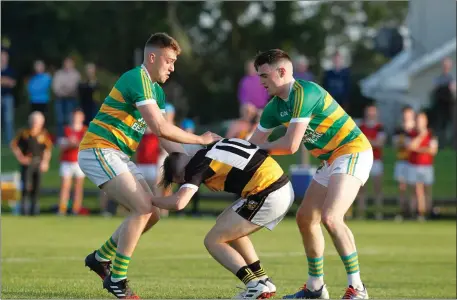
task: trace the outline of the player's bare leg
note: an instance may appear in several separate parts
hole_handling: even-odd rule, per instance
[[[76,177],[74,180],[74,192],[73,205],[72,210],[73,214],[78,214],[82,206],[84,187],[84,182],[85,178],[83,177]]]
[[[127,284],[127,276],[128,264],[140,237],[143,232],[147,230],[159,220],[158,209],[151,205],[152,193],[144,180],[139,180],[135,178],[133,174],[129,172],[125,172],[112,179],[103,185],[102,189],[109,197],[114,199],[131,213],[127,218],[118,228],[112,236],[94,255],[96,260],[109,265],[112,260],[113,264],[112,272],[106,275],[106,268],[97,273],[104,278],[103,287],[118,298],[126,296],[133,297],[137,297],[130,289]],[[86,258],[86,264],[92,262],[90,257]],[[105,276],[103,276],[101,271],[105,271]]]
[[[360,219],[364,219],[366,214],[366,187],[361,187],[363,188],[360,188],[357,198],[357,218]]]
[[[383,174],[381,173],[380,175],[373,177],[374,193],[375,206],[376,210],[375,215],[376,219],[381,220],[383,219],[383,208],[384,198],[382,189],[383,183]]]
[[[426,197],[425,195],[424,184],[419,182],[415,184],[415,192],[417,207],[418,220],[420,221],[424,221],[425,220],[426,208]]]
[[[410,207],[410,204],[408,200],[408,184],[403,181],[398,182],[399,206],[400,213],[396,219],[401,220],[409,214],[410,210],[409,205]]]
[[[59,215],[66,215],[68,206],[68,202],[70,197],[71,186],[72,182],[72,177],[70,176],[64,176],[62,177],[61,178],[61,184],[59,202],[59,212],[58,210]]]
[[[349,298],[353,299],[356,295],[357,299],[368,298],[365,288],[361,280],[357,252],[353,234],[344,221],[344,216],[346,212],[352,204],[356,197],[359,189],[362,183],[358,178],[347,174],[335,174],[330,177],[326,198],[322,208],[322,221],[332,239],[335,246],[345,266],[348,278],[348,283],[349,287],[346,292],[345,298]]]
[[[308,262],[308,279],[302,290],[294,294],[285,296],[284,298],[318,298],[329,299],[328,292],[324,284],[323,259],[325,243],[321,225],[321,218],[322,208],[327,192],[327,188],[316,181],[312,180],[301,203],[296,215],[296,220],[302,239]]]
[[[242,255],[233,247],[229,245],[230,242],[246,236],[261,229],[262,227],[254,224],[239,216],[236,212],[231,209],[226,209],[218,218],[214,227],[207,234],[204,241],[205,246],[212,257],[228,270],[238,277],[247,287],[248,291],[240,294],[240,296],[251,298],[266,298],[270,297],[270,291],[264,281],[259,281],[259,279],[249,267]],[[251,242],[245,240],[240,243],[235,242],[235,247],[242,248],[241,252],[252,259],[257,256]],[[243,245],[249,247],[244,249]],[[251,290],[253,293],[246,293]]]
[[[265,281],[266,284],[270,291],[270,296],[274,296],[276,293],[276,287],[272,280],[270,279],[262,265],[258,256],[255,250],[251,240],[247,235],[243,237],[239,238],[228,243],[244,258],[244,259],[249,268],[254,274],[259,279]]]
[[[432,185],[424,184],[424,188],[426,201],[426,210],[429,215],[431,215],[433,212],[433,206],[432,189]]]

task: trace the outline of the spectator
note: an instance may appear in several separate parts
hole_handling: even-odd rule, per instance
[[[5,141],[8,143],[12,140],[14,132],[14,114],[15,100],[13,94],[13,89],[16,85],[16,80],[15,75],[13,69],[9,65],[9,54],[7,49],[2,48],[1,51],[1,111],[2,129],[2,133],[5,137]]]
[[[20,131],[11,142],[11,149],[21,166],[22,197],[21,200],[21,214],[26,215],[27,211],[26,206],[26,202],[31,201],[31,206],[29,212],[30,215],[35,215],[37,212],[37,204],[41,181],[42,173],[47,172],[49,168],[49,164],[51,157],[52,142],[47,130],[43,127],[45,120],[44,115],[40,112],[36,111],[29,114],[29,127]]]
[[[408,179],[409,183],[413,188],[415,196],[413,199],[412,209],[417,212],[419,221],[424,221],[426,216],[431,214],[432,210],[432,187],[434,180],[434,171],[433,162],[438,150],[438,139],[433,135],[431,130],[428,127],[428,120],[427,116],[423,111],[416,116],[416,127],[411,135],[411,139],[408,143],[408,150],[410,151],[409,160],[409,164]]]
[[[157,192],[158,170],[158,160],[160,152],[160,146],[158,137],[148,127],[145,132],[136,152],[136,158],[137,166],[139,170],[143,175],[149,187],[154,194],[157,195],[158,191]]]
[[[181,123],[180,127],[184,130],[191,133],[195,133],[195,124],[193,120],[189,118],[185,118]],[[198,210],[200,198],[200,191],[198,190],[194,195],[191,200],[192,202],[192,208],[191,213],[195,216],[199,214],[199,208]],[[202,149],[202,146],[198,145],[190,144],[183,144],[183,146],[187,153],[191,155],[195,154],[198,150]]]
[[[365,109],[365,116],[360,128],[372,145],[373,151],[373,164],[370,173],[370,181],[372,181],[374,185],[374,194],[376,210],[375,214],[375,218],[379,220],[383,219],[383,215],[382,211],[383,207],[383,196],[382,192],[383,178],[383,162],[382,160],[383,150],[386,138],[383,126],[378,120],[377,108],[374,104],[370,104]],[[366,185],[360,188],[358,200],[358,216],[364,218],[366,211]]]
[[[314,81],[314,76],[311,71],[308,70],[309,64],[308,60],[305,56],[301,55],[302,56],[298,56],[295,62],[294,71],[294,77],[295,79],[299,79],[307,81]]]
[[[409,165],[408,160],[409,156],[409,152],[406,146],[406,141],[411,134],[415,127],[415,113],[412,107],[408,106],[402,109],[402,122],[400,127],[395,132],[393,138],[393,144],[397,151],[396,160],[394,171],[394,178],[398,183],[398,192],[400,213],[395,218],[400,221],[404,219],[410,212],[408,200],[408,195],[407,182]]]
[[[88,63],[85,67],[86,74],[83,80],[79,85],[79,93],[80,105],[86,117],[84,125],[88,126],[90,122],[95,116],[98,110],[101,103],[100,91],[99,90],[100,88],[96,74],[96,66],[92,63]]]
[[[249,60],[246,64],[246,74],[240,81],[238,88],[238,97],[240,104],[240,115],[244,115],[243,110],[262,110],[265,106],[270,98],[266,89],[262,85],[255,69],[253,60]]]
[[[453,61],[449,58],[445,58],[442,63],[442,72],[435,80],[435,84],[432,93],[431,109],[433,126],[441,140],[445,142],[441,144],[445,145],[448,140],[447,134],[449,127],[453,132],[454,137],[456,133],[452,125],[455,121],[455,104],[456,82],[451,72]]]
[[[170,103],[166,103],[165,108],[165,118],[166,118],[168,122],[175,123],[175,107]],[[161,146],[161,151],[159,155],[158,162],[158,169],[161,170],[165,159],[168,155],[168,154]],[[172,190],[171,185],[168,189],[158,188],[158,195],[163,196],[168,196],[172,194]],[[169,214],[168,210],[162,209],[160,209],[161,215],[165,217]],[[157,181],[157,185],[158,183],[161,177],[162,176],[159,176]]]
[[[56,104],[57,134],[58,137],[62,137],[64,125],[67,124],[73,111],[77,106],[77,99],[78,85],[80,81],[80,73],[75,68],[73,59],[69,57],[66,57],[63,63],[63,68],[56,72],[52,85],[53,90],[56,96]]]
[[[239,119],[232,121],[230,125],[226,134],[226,138],[234,138],[247,139],[249,135],[252,131],[253,123],[257,124],[255,121],[260,114],[257,113],[258,110],[253,106],[249,105],[244,107],[246,108],[241,112],[241,116]]]
[[[71,125],[64,128],[64,133],[63,137],[59,139],[59,144],[61,151],[61,158],[60,171],[61,183],[59,209],[59,215],[66,215],[67,212],[73,176],[75,178],[74,185],[74,193],[72,209],[72,214],[76,215],[79,213],[82,206],[84,183],[85,175],[78,165],[78,151],[79,145],[87,129],[87,128],[84,124],[85,115],[80,109],[73,111]]]
[[[343,66],[343,62],[341,54],[338,52],[336,52],[333,58],[333,68],[329,70],[325,71],[323,79],[323,88],[327,90],[334,98],[343,108],[347,112],[349,108],[350,72],[349,68]]]
[[[51,75],[45,72],[45,63],[41,60],[36,60],[34,63],[34,69],[35,73],[30,79],[27,85],[28,94],[31,106],[31,111],[39,111],[46,115],[48,110],[48,105],[50,98],[50,90],[52,79]]]

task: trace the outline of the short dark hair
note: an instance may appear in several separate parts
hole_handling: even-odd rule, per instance
[[[162,168],[162,177],[160,182],[159,185],[165,188],[167,188],[172,185],[174,175],[178,173],[180,164],[180,160],[187,156],[186,154],[179,152],[171,152],[165,159]]]
[[[292,61],[288,53],[280,49],[271,49],[266,51],[258,53],[255,58],[254,60],[254,64],[256,71],[261,66],[265,64],[271,65],[276,63],[280,61],[281,60],[287,60],[291,62]]]
[[[181,53],[181,49],[177,41],[166,33],[161,32],[159,33],[155,33],[150,36],[145,45],[145,47],[150,46],[162,48],[170,48],[175,51],[178,55]]]
[[[413,110],[414,111],[413,107],[409,105],[405,105],[402,109],[402,113],[403,113],[408,110]]]

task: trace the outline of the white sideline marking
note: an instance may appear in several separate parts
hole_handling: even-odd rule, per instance
[[[5,257],[1,259],[1,263],[30,263],[48,261],[84,261],[84,256],[78,257],[50,256],[45,257]],[[213,258],[208,254],[196,254],[182,255],[178,255],[160,256],[150,257],[144,260],[190,260],[209,259]],[[299,252],[260,252],[258,253],[260,257],[269,257],[273,258],[278,257],[297,257],[301,256],[305,257],[305,253],[303,250]],[[360,256],[369,255],[377,255],[381,254],[381,251],[373,249],[366,249],[364,250],[359,250],[358,252]],[[332,256],[339,254],[335,250],[331,251],[326,251],[325,256],[331,255]]]

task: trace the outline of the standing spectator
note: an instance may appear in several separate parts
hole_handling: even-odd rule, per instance
[[[31,201],[31,206],[29,212],[30,215],[35,215],[37,211],[37,205],[42,173],[47,172],[49,168],[49,164],[51,157],[52,142],[47,130],[43,128],[45,120],[44,115],[40,112],[34,111],[29,116],[29,127],[20,131],[11,142],[11,149],[21,166],[22,197],[21,200],[21,214],[25,215],[27,211],[26,208],[26,202]]]
[[[294,77],[295,79],[299,79],[307,81],[314,81],[314,76],[311,71],[308,70],[309,65],[309,61],[308,60],[305,56],[301,55],[296,58],[294,69]]]
[[[383,125],[378,120],[377,108],[374,104],[370,104],[365,109],[365,116],[360,128],[372,145],[373,151],[373,164],[370,173],[370,181],[372,181],[374,185],[374,194],[376,210],[375,217],[379,220],[383,218],[382,208],[383,210],[383,196],[382,192],[383,178],[383,162],[382,160],[383,150],[386,138]],[[358,200],[358,217],[364,217],[366,210],[366,187],[364,186],[360,188]]]
[[[455,106],[456,82],[451,72],[453,63],[450,58],[445,58],[442,63],[442,72],[435,80],[435,85],[432,92],[431,107],[433,128],[435,129],[444,146],[448,140],[448,136],[447,134],[450,127],[453,132],[452,136],[455,136],[456,132],[454,124],[455,120]]]
[[[34,63],[34,69],[35,73],[30,79],[27,85],[28,94],[31,106],[31,111],[41,111],[46,117],[48,109],[48,105],[50,98],[50,90],[52,79],[51,75],[45,72],[45,63],[41,60],[36,60]]]
[[[254,120],[257,118],[257,110],[254,106],[245,106],[245,109],[241,111],[241,117],[238,119],[231,122],[226,134],[226,138],[232,138],[247,139],[248,135],[251,133]]]
[[[395,132],[393,138],[393,144],[397,151],[396,160],[394,171],[394,178],[398,183],[398,192],[400,213],[396,217],[397,220],[401,220],[406,217],[409,212],[410,212],[408,200],[408,195],[407,182],[409,165],[408,160],[409,156],[409,152],[406,146],[406,142],[414,129],[415,125],[415,113],[411,106],[406,106],[402,111],[402,122],[400,127]]]
[[[336,52],[333,58],[333,68],[329,70],[325,71],[323,79],[323,88],[327,90],[333,97],[343,108],[347,112],[349,108],[350,72],[349,68],[343,66],[343,62],[341,54],[338,52]]]
[[[167,121],[173,124],[175,124],[175,107],[170,103],[166,103],[165,108],[165,117]],[[162,169],[165,158],[169,155],[168,154],[162,146],[161,149],[159,156],[157,165],[159,170]],[[158,195],[163,197],[168,196],[172,194],[172,188],[171,186],[165,189],[163,188],[157,188]],[[168,210],[162,209],[160,209],[161,215],[165,217],[169,215],[169,214]],[[157,180],[157,184],[158,184],[160,179],[162,176],[158,176]]]
[[[86,74],[82,81],[79,85],[79,93],[80,105],[86,117],[84,125],[88,126],[90,121],[94,118],[98,110],[101,103],[101,100],[99,88],[100,88],[96,74],[96,66],[92,63],[88,63],[85,67]]]
[[[423,111],[416,116],[416,129],[412,132],[411,139],[408,143],[408,150],[410,151],[409,160],[410,168],[409,166],[408,177],[409,184],[413,186],[415,193],[413,209],[417,212],[419,221],[425,220],[425,217],[432,212],[432,187],[434,180],[434,169],[433,165],[434,161],[434,157],[438,151],[438,139],[433,135],[431,130],[428,127],[428,120],[427,116]]]
[[[67,125],[73,111],[77,106],[77,97],[78,87],[80,80],[80,73],[75,68],[73,59],[69,57],[66,57],[63,63],[63,68],[56,72],[52,85],[53,91],[56,96],[56,103],[57,133],[57,137],[62,137],[64,125]]]
[[[157,195],[158,167],[158,160],[160,152],[161,151],[158,137],[147,126],[147,128],[139,145],[136,154],[136,158],[137,166],[139,170],[143,175],[147,183],[154,195]]]
[[[189,118],[185,118],[181,123],[180,127],[184,130],[191,133],[195,133],[195,124],[193,120]],[[200,191],[197,191],[194,195],[191,200],[192,202],[192,208],[191,213],[196,217],[199,213],[199,208],[198,210],[200,199]],[[203,148],[201,145],[191,144],[183,144],[183,147],[188,154],[189,155],[193,155],[199,150]]]
[[[246,74],[240,81],[238,88],[238,97],[240,104],[240,115],[243,115],[243,110],[251,110],[255,107],[255,110],[263,110],[269,99],[270,98],[267,91],[260,81],[260,78],[257,74],[254,64],[254,60],[250,60],[246,62]]]
[[[85,175],[78,165],[78,151],[79,145],[87,129],[87,128],[84,124],[85,115],[80,109],[73,111],[71,125],[64,128],[64,133],[63,137],[59,139],[59,144],[61,151],[61,158],[60,171],[61,183],[59,209],[59,215],[66,215],[69,201],[73,177],[75,178],[74,185],[74,193],[72,209],[72,214],[77,216],[82,206],[84,188],[84,183]]]
[[[15,100],[13,94],[13,89],[16,85],[16,81],[15,76],[13,69],[9,65],[9,54],[7,49],[2,48],[1,51],[1,107],[2,133],[5,137],[6,142],[8,143],[12,140],[14,132],[14,114]]]

